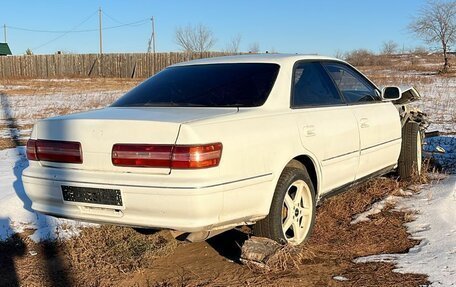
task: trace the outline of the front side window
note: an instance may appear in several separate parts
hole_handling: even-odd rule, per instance
[[[379,101],[380,99],[376,91],[376,89],[373,85],[369,83],[363,78],[354,70],[349,66],[338,63],[325,63],[324,65],[333,79],[339,89],[348,103],[359,103],[366,102]]]
[[[129,92],[112,104],[113,107],[254,107],[263,105],[267,98],[275,82],[279,69],[278,64],[264,63],[232,63],[230,64],[214,64],[179,66],[167,68],[144,82]]]
[[[302,62],[295,65],[293,80],[292,105],[293,107],[314,106],[323,106],[343,104],[343,102],[336,88],[328,75],[319,62]]]

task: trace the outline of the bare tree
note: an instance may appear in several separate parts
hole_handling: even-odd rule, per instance
[[[342,59],[346,56],[344,56],[344,52],[340,51],[342,50],[337,49],[335,52],[334,57],[338,59]]]
[[[182,49],[187,52],[205,52],[211,49],[215,44],[217,42],[211,29],[206,26],[199,24],[195,26],[190,24],[184,27],[180,27],[176,28],[175,35],[175,41]]]
[[[279,52],[275,47],[271,47],[271,50],[270,48],[269,53],[274,54],[278,54]]]
[[[372,66],[377,64],[377,58],[375,54],[369,50],[362,48],[363,49],[358,49],[350,51],[345,53],[345,55],[344,59],[348,62],[355,66]]]
[[[409,30],[414,34],[421,38],[428,43],[439,43],[443,52],[444,61],[443,72],[447,72],[449,67],[448,54],[451,45],[456,42],[456,1],[445,2],[433,0],[429,0],[426,5],[421,10],[418,15],[409,26]]]
[[[231,42],[228,42],[225,51],[227,53],[239,53],[240,41],[241,43],[242,36],[239,34],[238,34],[229,41]]]
[[[255,43],[250,44],[249,49],[249,53],[259,53],[260,51],[260,46],[258,42],[253,42]]]
[[[381,54],[386,55],[391,55],[397,53],[399,45],[395,42],[391,40],[390,41],[384,42],[383,42],[381,50]]]

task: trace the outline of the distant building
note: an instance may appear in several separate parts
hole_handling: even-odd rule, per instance
[[[12,55],[11,51],[7,43],[0,43],[0,56]]]

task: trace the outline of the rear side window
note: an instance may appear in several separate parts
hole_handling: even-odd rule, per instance
[[[295,65],[293,80],[292,105],[293,107],[316,106],[322,106],[344,104],[334,84],[320,63],[314,62],[302,62]]]
[[[279,69],[278,64],[260,63],[238,63],[234,64],[214,64],[171,67],[164,70],[144,82],[126,94],[114,103],[112,107],[187,107],[191,106],[206,107],[253,107],[263,105],[267,98],[275,82]]]
[[[353,69],[349,66],[337,63],[325,63],[324,65],[348,103],[359,103],[366,102],[379,101],[380,99],[376,92],[375,87],[367,81],[361,76]]]

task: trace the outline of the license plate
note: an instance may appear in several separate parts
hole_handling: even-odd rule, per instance
[[[61,186],[64,201],[72,202],[87,203],[96,204],[116,206],[122,206],[123,204],[120,190],[116,189],[109,189],[93,188],[83,187],[65,186]]]

